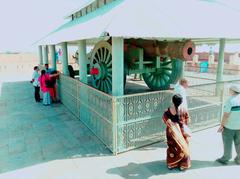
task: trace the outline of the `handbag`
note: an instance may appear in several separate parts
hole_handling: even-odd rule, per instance
[[[185,124],[183,124],[183,135],[187,137],[191,137],[192,135],[191,129]]]

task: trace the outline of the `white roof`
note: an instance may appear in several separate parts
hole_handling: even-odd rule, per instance
[[[39,42],[39,44],[57,44],[63,42],[73,42],[78,40],[87,39],[99,38],[104,32],[108,32],[110,36],[117,37],[131,38],[178,39],[186,38],[189,39],[200,39],[198,38],[213,39],[223,38],[232,39],[240,39],[240,30],[238,20],[240,17],[240,11],[221,4],[214,1],[198,0],[128,0],[120,0],[112,3],[103,8],[89,14],[74,22],[70,22],[58,30]]]
[[[72,14],[73,14],[77,12],[86,7],[95,1],[96,0],[82,0],[80,6],[78,8],[73,10],[65,16],[64,15],[64,19],[70,18]]]

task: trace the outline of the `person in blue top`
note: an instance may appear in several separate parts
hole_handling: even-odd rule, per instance
[[[45,70],[46,74],[51,74],[53,71],[53,69],[49,68],[49,64],[46,63],[45,66]]]
[[[235,158],[235,163],[239,165],[240,165],[240,117],[239,119],[240,113],[240,86],[236,85],[231,85],[229,90],[230,96],[226,101],[224,105],[224,113],[222,118],[220,128],[219,126],[218,132],[221,132],[222,134],[223,145],[224,149],[224,153],[222,157],[216,160],[218,162],[222,164],[227,165],[229,161],[232,157],[232,144],[234,143],[237,155]]]

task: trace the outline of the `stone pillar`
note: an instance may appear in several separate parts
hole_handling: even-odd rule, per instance
[[[63,42],[62,44],[61,42],[62,56],[62,70],[63,74],[69,76],[68,65],[68,55],[67,42]]]
[[[183,65],[182,66],[181,76],[180,74],[181,78],[184,78],[185,74],[185,71],[186,61],[182,61]]]
[[[38,46],[39,56],[39,65],[43,65],[43,59],[42,50],[42,46]]]
[[[48,52],[47,45],[42,46],[43,48],[43,62],[44,64],[48,64]]]
[[[220,95],[221,91],[223,87],[223,85],[221,83],[223,79],[224,62],[224,55],[225,43],[225,39],[220,39],[219,52],[218,58],[217,69],[216,84],[217,82],[216,89],[216,95]]]
[[[55,52],[56,54],[55,45],[51,45],[49,46],[51,57],[52,69],[54,70],[58,69],[56,67],[56,57]]]
[[[123,38],[113,37],[112,40],[112,95],[115,96],[120,96],[124,95],[124,42]]]
[[[87,64],[88,62],[86,50],[86,40],[82,40],[79,42],[78,49],[78,54],[79,54],[78,56],[79,60],[78,58],[79,66],[79,80],[83,83],[87,84]]]

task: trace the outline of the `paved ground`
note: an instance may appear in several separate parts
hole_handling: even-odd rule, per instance
[[[221,179],[225,178],[240,179],[239,171],[240,167],[231,162],[229,166],[222,166],[213,161],[222,154],[222,149],[221,136],[216,133],[216,128],[210,129],[195,133],[191,140],[190,146],[191,150],[192,168],[184,173],[177,170],[168,171],[165,164],[166,146],[164,143],[159,143],[149,146],[121,154],[117,156],[113,156],[98,139],[61,104],[55,104],[49,107],[46,107],[34,102],[32,95],[33,90],[30,82],[23,82],[7,83],[5,82],[0,85],[1,90],[0,99],[0,178],[24,178],[22,179],[31,178],[64,178],[103,179],[125,178],[134,179],[163,178],[200,179]]]

